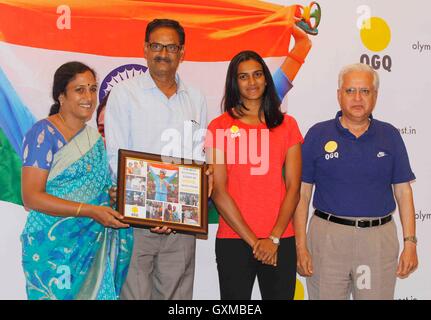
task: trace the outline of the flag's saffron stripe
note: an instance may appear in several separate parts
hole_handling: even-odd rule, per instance
[[[186,30],[186,50],[185,61],[228,61],[241,50],[255,50],[264,57],[285,55],[289,44],[296,5],[286,7],[254,0],[214,0],[210,1],[198,0],[133,1],[119,0],[104,1],[102,5],[95,1],[76,1],[70,0],[66,2],[71,11],[71,29],[60,30],[56,25],[62,13],[57,13],[57,8],[65,3],[61,1],[26,0],[28,1],[3,1],[0,5],[0,40],[13,44],[32,47],[109,56],[138,57],[143,56],[143,42],[146,26],[153,18],[169,18],[179,20]]]

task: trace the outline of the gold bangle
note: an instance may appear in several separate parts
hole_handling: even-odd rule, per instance
[[[75,216],[76,217],[78,217],[80,214],[81,209],[83,205],[83,203],[81,202],[77,209]]]

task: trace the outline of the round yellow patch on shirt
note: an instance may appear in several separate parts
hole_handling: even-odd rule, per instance
[[[327,153],[332,153],[336,151],[338,147],[338,146],[337,142],[333,141],[330,141],[326,143],[324,149]]]
[[[234,134],[239,132],[239,127],[235,125],[233,125],[230,130],[232,134],[233,133]]]

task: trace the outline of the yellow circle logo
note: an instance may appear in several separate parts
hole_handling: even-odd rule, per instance
[[[233,133],[234,134],[239,132],[239,127],[235,125],[233,125],[230,130],[232,134]]]
[[[338,147],[338,146],[337,142],[333,141],[330,141],[326,143],[324,149],[327,153],[332,153],[336,151]]]
[[[360,33],[361,39],[365,47],[372,51],[377,52],[381,51],[387,48],[391,40],[391,32],[390,28],[384,19],[377,17],[372,17],[363,21],[362,26]]]
[[[137,214],[139,211],[140,210],[136,207],[132,207],[131,211],[133,212],[131,213]]]
[[[297,278],[296,280],[296,285],[295,289],[294,300],[304,300],[305,295],[304,288],[304,287],[301,282]]]

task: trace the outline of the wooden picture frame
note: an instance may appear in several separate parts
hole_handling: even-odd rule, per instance
[[[117,195],[118,211],[125,216],[123,221],[135,227],[161,227],[165,226],[179,232],[202,234],[208,234],[208,179],[205,173],[206,169],[205,163],[198,163],[188,159],[168,157],[142,152],[120,149],[118,161],[118,184]]]

